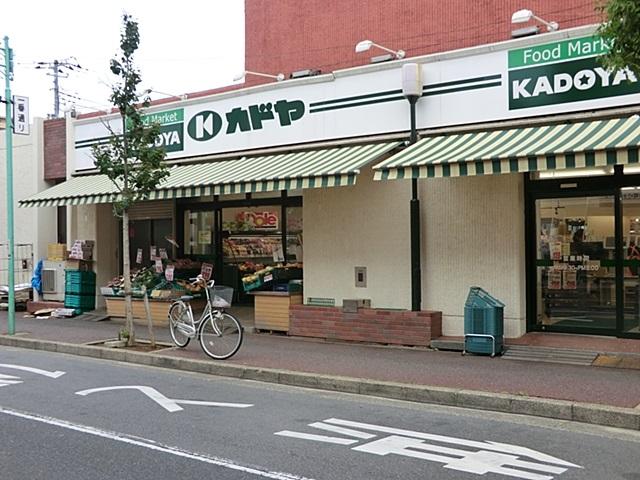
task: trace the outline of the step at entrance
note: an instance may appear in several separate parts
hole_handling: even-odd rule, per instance
[[[598,355],[598,353],[590,351],[531,346],[517,345],[508,345],[502,356],[503,359],[512,360],[518,360],[565,364],[590,366]]]

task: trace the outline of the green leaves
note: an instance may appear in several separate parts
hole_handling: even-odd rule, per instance
[[[120,55],[110,60],[110,69],[113,74],[119,77],[118,82],[113,87],[110,100],[120,113],[122,121],[122,134],[112,131],[108,143],[94,146],[93,151],[96,166],[101,173],[106,175],[116,186],[120,193],[121,200],[114,204],[114,210],[119,216],[136,202],[147,198],[169,173],[164,161],[165,150],[154,145],[161,129],[158,124],[145,125],[142,119],[143,109],[149,105],[149,90],[145,90],[141,96],[138,92],[141,76],[133,61],[133,56],[139,45],[138,23],[128,14],[124,14],[120,45]]]
[[[601,62],[609,69],[619,69],[630,68],[636,75],[640,75],[640,34],[640,2],[636,0],[609,0],[605,3],[601,4],[598,8],[606,18],[599,28],[597,33],[611,43],[609,52],[601,57]]]

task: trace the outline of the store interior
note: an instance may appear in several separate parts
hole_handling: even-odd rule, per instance
[[[540,199],[536,201],[537,251],[536,265],[537,291],[537,322],[542,328],[553,327],[590,331],[598,330],[613,331],[617,330],[616,259],[615,208],[613,195],[592,196]],[[622,217],[623,267],[622,277],[623,293],[623,332],[640,332],[640,246],[640,189],[635,187],[622,189]]]

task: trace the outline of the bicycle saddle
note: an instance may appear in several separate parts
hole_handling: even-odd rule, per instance
[[[181,296],[180,299],[181,301],[188,302],[192,300],[193,300],[194,297],[189,295],[183,295],[185,296]]]

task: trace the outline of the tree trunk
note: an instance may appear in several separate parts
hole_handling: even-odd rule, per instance
[[[123,252],[122,252],[125,299],[126,328],[129,334],[127,346],[133,346],[135,343],[135,336],[132,303],[132,292],[130,270],[130,254],[129,231],[129,220],[128,209],[124,209],[122,213],[122,238]]]

